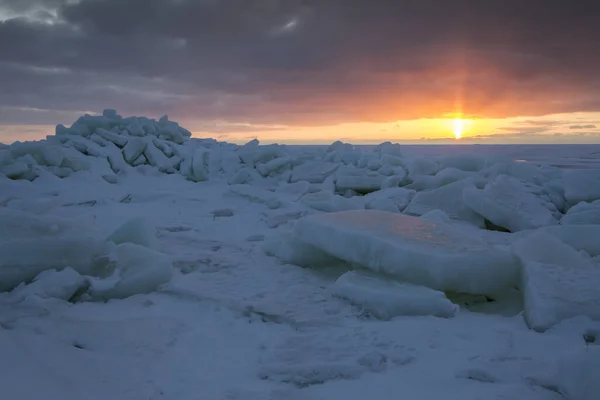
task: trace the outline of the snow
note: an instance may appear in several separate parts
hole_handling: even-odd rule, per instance
[[[425,287],[391,281],[382,276],[378,276],[357,271],[351,271],[341,276],[335,283],[332,289],[334,294],[349,301],[379,319],[388,320],[394,317],[403,315],[407,316],[430,315],[441,317],[453,317],[458,311],[459,307],[448,300],[443,292],[436,291]]]
[[[588,400],[596,398],[600,392],[600,381],[597,374],[600,369],[600,346],[589,346],[587,349],[580,348],[572,351],[564,355],[556,364],[556,368],[553,376],[549,379],[549,383],[555,385],[563,396],[570,400]]]
[[[594,146],[403,146],[387,143],[369,147],[337,142],[329,146],[263,145],[255,139],[243,146],[195,137],[169,118],[123,117],[110,108],[99,115],[86,115],[41,141],[0,145],[0,382],[3,398],[26,399],[261,399],[389,399],[401,393],[414,399],[595,399],[600,320],[597,311],[600,251]],[[466,191],[476,191],[478,207],[469,203]]]
[[[494,293],[515,284],[517,280],[518,263],[510,253],[486,244],[475,237],[470,237],[450,225],[432,222],[414,217],[373,210],[359,210],[309,216],[297,222],[294,230],[298,240],[305,242],[345,261],[368,268],[374,271],[389,274],[401,280],[440,290],[472,293],[477,294]]]

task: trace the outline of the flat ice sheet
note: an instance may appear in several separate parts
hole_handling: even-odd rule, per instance
[[[469,236],[451,226],[414,217],[373,210],[356,210],[310,216],[298,221],[295,227],[295,233],[299,239],[343,260],[379,272],[390,274],[401,280],[440,290],[475,293],[493,293],[517,282],[518,262],[511,253],[487,244],[480,239]]]

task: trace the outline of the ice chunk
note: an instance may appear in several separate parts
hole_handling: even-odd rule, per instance
[[[20,286],[15,289],[13,294],[18,298],[22,299],[29,296],[34,295],[44,298],[54,298],[68,301],[77,293],[86,290],[89,285],[88,280],[71,268],[68,267],[58,271],[54,269],[44,271],[37,276],[31,284],[24,286]]]
[[[520,258],[523,263],[530,261],[534,261],[544,264],[554,264],[575,267],[592,267],[590,259],[585,257],[572,247],[557,238],[542,231],[536,231],[516,241],[513,245],[516,255]]]
[[[585,225],[600,224],[600,200],[591,203],[583,202],[579,203],[568,210],[567,214],[562,217],[560,223],[564,225]]]
[[[127,143],[123,149],[123,157],[127,163],[131,164],[143,153],[147,146],[147,142],[139,138],[130,138]]]
[[[127,138],[123,136],[101,128],[98,128],[95,133],[104,139],[120,147],[124,147],[127,143],[128,142]]]
[[[450,218],[467,222],[479,227],[484,227],[485,223],[484,218],[467,207],[463,199],[463,192],[468,189],[476,190],[476,185],[472,179],[464,179],[441,187],[437,189],[419,192],[414,197],[404,212],[408,214],[419,216],[436,209],[444,211]]]
[[[200,182],[205,181],[209,179],[208,173],[207,166],[209,162],[210,152],[206,149],[196,149],[193,154],[193,159],[192,166],[191,170],[192,174],[190,177],[193,181]]]
[[[327,162],[320,162],[316,161],[314,162],[308,162],[298,166],[293,169],[292,172],[291,182],[304,181],[311,183],[322,183],[330,175],[334,173],[339,166],[339,164]]]
[[[584,201],[592,201],[600,199],[600,170],[565,170],[564,174],[565,196],[568,203],[572,205]]]
[[[413,159],[408,159],[405,163],[409,176],[414,180],[417,176],[424,175],[433,175],[438,172],[439,166],[435,161],[429,158],[411,158]]]
[[[405,283],[401,283],[388,279],[381,275],[377,275],[359,271],[350,271],[341,276],[334,284],[332,290],[334,295],[343,298],[360,307],[378,319],[387,320],[397,316],[411,316],[430,315],[440,317],[452,317],[458,312],[459,307],[448,300],[443,292],[437,291],[426,287]]]
[[[154,248],[156,244],[156,231],[154,227],[150,225],[146,219],[139,217],[130,219],[124,223],[110,235],[105,239],[118,245],[124,243],[132,243],[151,248]]]
[[[159,171],[164,172],[170,173],[174,172],[173,163],[154,143],[154,140],[148,140],[145,148],[143,152],[149,164],[159,169]],[[196,173],[194,170],[194,176]]]
[[[600,240],[597,239],[600,237],[600,225],[563,225],[559,226],[552,226],[541,228],[542,231],[555,237],[572,247],[578,251],[583,251],[592,256],[600,256]]]
[[[394,188],[387,188],[369,194],[365,196],[367,209],[374,209],[378,210],[396,212],[405,210],[415,194],[414,190],[410,190],[403,188],[396,187]],[[393,203],[394,207],[391,206]]]
[[[395,213],[400,211],[398,207],[394,201],[389,198],[383,196],[381,197],[377,197],[370,200],[366,203],[365,208],[368,209],[378,210],[391,212]]]
[[[279,157],[272,160],[264,164],[258,164],[255,168],[265,177],[273,173],[283,169],[290,168],[292,161],[291,157],[285,156],[283,157]]]
[[[121,152],[115,144],[109,143],[110,144],[106,147],[107,151],[107,159],[109,163],[110,167],[115,173],[126,170],[128,165],[124,159]]]
[[[543,331],[563,320],[577,316],[584,315],[596,320],[600,320],[600,288],[598,284],[600,280],[600,268],[594,267],[561,266],[530,261],[523,266],[523,287],[525,303],[525,318],[529,326],[536,331]]]
[[[42,237],[5,239],[0,242],[0,291],[10,290],[21,283],[30,281],[41,272],[52,269],[62,269],[68,266],[82,274],[90,274],[94,268],[94,263],[97,256],[101,255],[104,248],[100,243],[91,239],[76,237]]]
[[[114,287],[106,290],[96,291],[92,295],[101,298],[125,298],[136,294],[153,292],[161,285],[168,282],[172,276],[172,261],[167,255],[140,245],[129,243],[124,243],[116,246],[116,252],[117,266],[119,273],[119,280]]]
[[[421,215],[420,218],[439,223],[451,223],[452,221],[448,215],[443,211],[438,209],[434,209],[434,210],[429,211]]]
[[[308,192],[310,187],[310,183],[306,181],[299,181],[299,182],[288,184],[283,185],[277,188],[276,192],[279,193],[284,194],[290,197],[293,201],[297,201],[301,197]]]
[[[259,181],[263,179],[263,178],[255,168],[249,167],[244,167],[237,172],[229,181],[228,183],[231,185],[243,184],[247,184]]]
[[[336,184],[336,188],[338,191],[342,191],[350,189],[355,191],[359,193],[368,193],[376,191],[380,189],[384,178],[380,176],[362,176],[342,175],[337,177]]]
[[[309,216],[298,221],[295,226],[295,233],[299,239],[343,260],[379,272],[389,274],[401,280],[440,290],[479,294],[494,293],[517,283],[519,263],[511,253],[489,245],[479,238],[468,235],[452,226],[424,220],[414,217],[373,210],[361,210]]]
[[[477,178],[477,173],[463,171],[453,168],[447,168],[442,170],[433,176],[429,176],[429,175],[417,177],[414,182],[407,186],[407,188],[418,190],[418,191],[438,188],[448,184],[468,178]]]
[[[515,249],[523,264],[522,289],[524,294],[525,314],[525,320],[532,329],[539,331],[544,331],[565,319],[583,315],[600,321],[600,267],[596,266],[590,259],[585,257],[570,247],[551,236],[541,233],[535,233],[515,243]]]
[[[7,177],[13,179],[18,179],[28,172],[30,171],[30,166],[23,162],[18,161],[11,164],[0,167],[0,172],[4,174]]]
[[[301,202],[316,210],[326,212],[332,212],[345,210],[364,209],[365,207],[365,197],[358,197],[348,198],[337,195],[329,191],[318,191],[320,192],[310,193],[301,198]]]
[[[381,189],[394,188],[401,186],[406,180],[406,173],[404,169],[400,168],[398,168],[398,170],[394,172],[394,174],[393,175],[388,177],[383,180],[381,185]]]
[[[513,232],[556,224],[558,223],[549,209],[548,204],[534,194],[522,183],[514,178],[504,175],[500,175],[483,189],[467,188],[463,191],[463,200],[468,207],[494,224]]]
[[[292,235],[292,234],[277,232],[279,233],[267,236],[263,244],[263,251],[269,255],[275,257],[284,263],[296,265],[304,267],[319,267],[323,268],[337,266],[343,263],[339,259],[332,256],[313,246],[299,241]]]
[[[402,166],[403,164],[402,158],[393,155],[387,154],[383,155],[380,160],[383,166],[394,166],[394,167],[398,166]]]

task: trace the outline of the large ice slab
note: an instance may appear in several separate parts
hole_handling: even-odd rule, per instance
[[[549,200],[545,203],[540,196],[535,194],[519,180],[505,175],[500,175],[482,190],[467,187],[463,192],[464,203],[474,211],[493,223],[512,232],[552,225],[558,223],[550,209],[552,205]]]
[[[564,175],[565,197],[568,203],[572,205],[576,204],[582,201],[592,201],[600,199],[600,170],[565,170]]]
[[[515,249],[523,264],[522,281],[521,285],[524,295],[525,319],[530,328],[539,331],[544,331],[562,321],[566,319],[578,316],[585,316],[600,321],[600,267],[571,247],[563,243],[554,237],[543,233],[535,233],[515,243]]]
[[[425,287],[406,283],[402,283],[387,279],[382,276],[359,271],[350,271],[338,278],[332,288],[333,294],[347,300],[351,303],[360,307],[378,319],[387,320],[397,316],[420,316],[429,315],[441,317],[453,317],[460,308],[447,299],[444,293]]]
[[[483,217],[464,205],[463,192],[467,189],[477,189],[474,179],[468,178],[448,184],[437,189],[418,192],[404,211],[405,213],[419,216],[434,210],[440,210],[446,213],[452,219],[468,222],[476,226],[481,227],[485,227],[485,222]]]
[[[389,274],[401,280],[440,290],[481,294],[488,293],[492,294],[516,283],[518,277],[519,263],[511,253],[487,244],[481,239],[469,236],[451,226],[414,217],[373,210],[357,210],[309,216],[296,222],[295,233],[299,239],[343,260],[375,271]]]

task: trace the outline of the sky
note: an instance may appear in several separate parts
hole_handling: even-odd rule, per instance
[[[165,113],[198,136],[238,142],[259,138],[262,142],[299,143],[329,143],[338,139],[358,144],[388,141],[403,143],[600,143],[600,3],[596,0],[127,0],[0,0],[0,143],[38,139],[52,133],[56,124],[70,125],[80,114],[100,114],[104,108],[116,108],[122,116],[141,115],[158,118]]]

